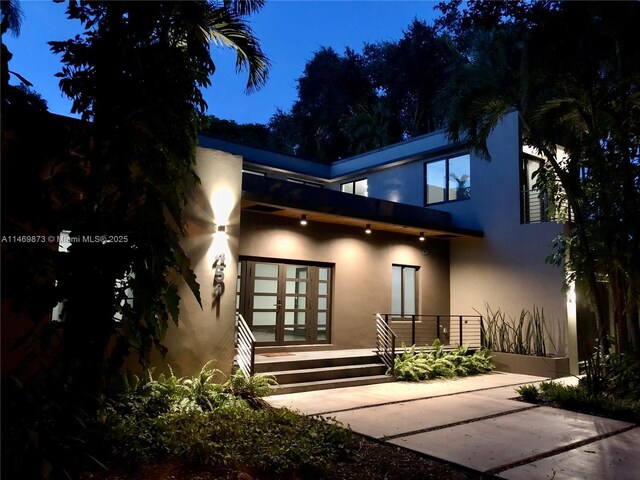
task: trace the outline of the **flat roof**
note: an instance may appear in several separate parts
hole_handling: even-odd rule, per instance
[[[302,213],[315,216],[314,220],[330,223],[361,226],[365,223],[369,223],[377,229],[415,235],[423,231],[429,236],[439,238],[449,238],[461,236],[472,237],[483,237],[483,231],[453,226],[448,212],[351,194],[264,177],[244,173],[242,185],[242,206],[243,210],[289,217],[297,217]]]
[[[451,142],[447,138],[444,130],[439,130],[355,156],[333,162],[328,164],[262,148],[223,139],[205,133],[198,136],[200,147],[220,150],[242,156],[245,163],[266,167],[272,169],[315,177],[319,179],[332,181],[341,177],[345,177],[362,172],[411,161],[445,151],[463,147],[463,145]]]

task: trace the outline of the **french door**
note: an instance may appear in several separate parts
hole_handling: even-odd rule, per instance
[[[258,344],[265,345],[278,345],[328,343],[330,339],[330,298],[332,269],[326,266],[280,263],[264,261],[243,260],[239,261],[237,288],[237,308],[251,327]]]

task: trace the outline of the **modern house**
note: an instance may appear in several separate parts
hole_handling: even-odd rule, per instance
[[[575,298],[562,292],[563,270],[544,262],[552,252],[551,240],[562,232],[562,225],[545,220],[544,201],[533,189],[530,176],[538,161],[521,144],[517,113],[507,115],[488,140],[490,160],[482,159],[464,145],[450,143],[443,132],[435,132],[327,165],[206,136],[200,136],[196,168],[202,181],[186,213],[187,235],[184,244],[200,283],[204,309],[200,308],[186,287],[182,291],[181,328],[170,330],[166,342],[170,352],[166,361],[189,374],[214,357],[220,370],[230,371],[235,354],[236,313],[246,321],[261,352],[372,348],[376,346],[376,314],[382,314],[396,332],[423,344],[439,336],[444,342],[480,344],[479,314],[487,304],[516,317],[522,309],[543,308],[555,353],[570,356],[572,372],[577,372],[577,338]]]

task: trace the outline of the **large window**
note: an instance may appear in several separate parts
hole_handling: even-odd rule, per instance
[[[398,265],[392,265],[392,300],[391,304],[393,318],[402,318],[417,314],[417,277],[418,267]]]
[[[368,185],[367,178],[363,178],[365,179],[361,179],[344,183],[341,184],[341,192],[345,193],[349,193],[364,196],[368,196]]]
[[[470,155],[466,154],[460,156],[452,157],[426,163],[425,166],[425,202],[427,205],[437,203],[466,199],[470,198],[471,181],[470,174]]]

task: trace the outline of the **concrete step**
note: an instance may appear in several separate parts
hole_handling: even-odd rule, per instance
[[[256,373],[269,373],[273,374],[278,371],[311,369],[333,367],[337,367],[351,365],[359,365],[379,363],[380,359],[375,353],[369,355],[319,358],[300,359],[293,357],[275,358],[272,360],[256,362],[255,367]]]
[[[304,382],[280,385],[276,391],[271,395],[277,395],[291,393],[330,389],[384,383],[395,382],[396,378],[386,375],[373,375],[369,376],[357,377],[317,381]]]
[[[372,363],[368,364],[362,364],[333,366],[316,368],[302,368],[294,370],[285,370],[268,372],[275,376],[278,383],[282,385],[296,383],[300,383],[330,380],[345,378],[373,376],[385,374],[387,368],[384,364],[378,363]]]

